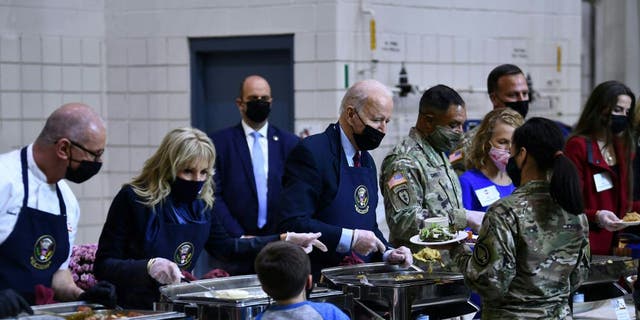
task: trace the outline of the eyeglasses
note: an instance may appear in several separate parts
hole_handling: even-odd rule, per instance
[[[72,145],[82,150],[93,156],[94,158],[93,160],[97,162],[101,160],[101,157],[104,152],[104,150],[100,150],[96,152],[90,150],[84,147],[80,144],[69,139],[69,140],[71,144]]]

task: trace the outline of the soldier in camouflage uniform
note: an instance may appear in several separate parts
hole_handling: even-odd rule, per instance
[[[568,301],[571,293],[588,277],[590,255],[588,237],[588,221],[584,214],[577,171],[568,158],[562,154],[563,142],[562,134],[555,123],[547,119],[534,117],[514,132],[511,154],[507,171],[516,185],[523,183],[513,194],[496,202],[488,209],[473,254],[467,245],[458,244],[451,248],[450,254],[465,276],[465,283],[482,296],[482,319],[562,319],[571,317]]]
[[[458,229],[463,229],[467,224],[464,210],[462,206],[461,189],[458,178],[451,166],[445,153],[451,150],[458,142],[462,133],[462,125],[466,119],[466,112],[462,98],[452,89],[443,85],[438,85],[426,91],[420,100],[420,110],[415,127],[410,130],[409,136],[399,143],[384,159],[381,170],[380,187],[384,200],[387,222],[390,229],[390,242],[396,246],[409,246],[412,250],[421,248],[411,244],[408,240],[418,233],[419,223],[416,218],[421,216],[424,208],[429,216],[447,216],[458,225]]]

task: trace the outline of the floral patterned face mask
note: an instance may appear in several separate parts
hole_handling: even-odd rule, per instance
[[[507,163],[509,159],[510,155],[510,151],[508,149],[504,149],[498,148],[492,146],[488,154],[491,159],[500,172],[505,172]]]

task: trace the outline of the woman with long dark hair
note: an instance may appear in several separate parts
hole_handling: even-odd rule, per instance
[[[507,171],[517,189],[511,195],[497,201],[486,212],[473,254],[468,246],[459,244],[451,248],[450,254],[465,276],[465,282],[483,298],[482,319],[511,319],[532,318],[561,319],[570,315],[569,302],[570,293],[578,287],[587,277],[590,257],[588,247],[588,222],[583,210],[578,174],[573,164],[562,152],[564,141],[561,131],[553,121],[542,118],[532,118],[514,132],[511,147],[511,154],[507,166]]]
[[[640,202],[633,202],[633,183],[632,156],[635,150],[631,115],[634,115],[635,96],[627,86],[617,81],[608,81],[598,85],[591,94],[574,130],[573,136],[568,139],[565,149],[566,156],[575,164],[581,181],[585,210],[590,223],[590,241],[592,254],[607,255],[612,253],[612,248],[616,246],[614,232],[626,227],[620,220],[627,212],[640,209]]]

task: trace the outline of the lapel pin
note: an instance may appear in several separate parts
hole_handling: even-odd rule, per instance
[[[280,140],[279,139],[279,137],[277,136],[273,136],[273,140],[276,141]]]

